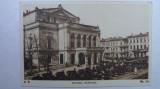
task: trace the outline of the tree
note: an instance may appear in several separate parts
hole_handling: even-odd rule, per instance
[[[28,53],[29,60],[29,64],[31,73],[34,71],[32,71],[33,67],[32,69],[33,66],[32,64],[33,56],[33,47],[34,41],[33,40],[32,33],[31,35],[30,33],[28,37],[25,33],[24,37],[25,41],[25,51],[24,49],[26,55]],[[26,54],[26,52],[27,52],[27,53]]]
[[[39,52],[39,46],[38,39],[34,33],[34,37],[35,47],[36,48],[35,51],[37,53],[38,65],[39,73],[40,71],[40,65]]]
[[[33,64],[32,62],[35,55],[38,60],[38,68],[40,72],[40,65],[41,63],[44,67],[44,70],[48,69],[47,70],[48,73],[49,69],[49,65],[51,58],[51,57],[53,53],[53,47],[52,49],[51,44],[54,42],[53,35],[54,34],[50,33],[46,34],[45,38],[41,40],[43,41],[42,42],[40,45],[39,39],[35,34],[32,33],[28,34],[24,34],[24,40],[25,42],[24,47],[25,45],[24,50],[25,59],[28,59],[29,62],[27,62],[29,65],[31,72],[34,72],[32,71],[33,69]]]

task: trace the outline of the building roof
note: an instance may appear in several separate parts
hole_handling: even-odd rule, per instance
[[[114,41],[118,41],[126,39],[122,37],[112,37],[104,39],[102,38],[101,42]]]
[[[76,23],[66,22],[68,23],[66,23],[62,25],[70,28],[71,26],[71,28],[75,28],[81,30],[95,31],[101,32],[100,31],[99,27],[88,25],[87,25]]]
[[[37,7],[34,8],[36,9],[32,11],[26,10],[26,12],[23,12],[23,16],[25,16],[37,11],[46,12],[44,13],[54,14],[59,11],[60,11],[66,15],[71,16],[71,17],[79,19],[80,18],[76,16],[64,9],[63,8],[61,5],[62,4],[58,5],[58,7],[56,8],[46,8],[40,9]]]
[[[133,38],[138,37],[144,37],[149,35],[149,32],[145,32],[147,33],[141,33],[133,35],[133,34],[129,36],[126,37],[126,38],[120,37],[112,37],[103,39],[103,37],[101,41],[101,42],[114,41],[123,40],[127,40],[127,38]]]
[[[149,35],[149,32],[145,32],[147,33],[141,33],[133,35],[133,34],[127,37],[127,38],[131,38],[140,37],[144,37]]]

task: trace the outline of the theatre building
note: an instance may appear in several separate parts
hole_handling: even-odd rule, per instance
[[[36,37],[38,40],[38,46],[36,46],[38,48],[35,52],[33,58],[45,59],[45,54],[49,60],[50,64],[56,64],[65,65],[66,63],[70,65],[75,65],[79,64],[83,65],[96,64],[101,60],[102,60],[103,52],[104,51],[102,47],[100,47],[100,31],[99,27],[95,26],[80,24],[80,18],[74,15],[67,11],[60,5],[56,8],[40,9],[37,7],[32,11],[27,11],[23,13],[24,34],[24,38],[32,38]],[[25,50],[25,57],[28,57],[28,50],[26,46],[27,45],[27,41],[32,41],[26,39],[24,44]],[[39,57],[37,57],[36,52],[40,53]],[[35,49],[35,45],[34,43],[32,51],[33,50]]]

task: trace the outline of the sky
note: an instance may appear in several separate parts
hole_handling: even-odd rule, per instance
[[[101,33],[101,38],[116,37],[124,37],[128,36],[132,34],[136,34],[149,32],[151,28],[151,3],[138,2],[140,3],[133,2],[127,3],[129,2],[47,2],[39,3],[41,2],[35,3],[25,3],[23,7],[23,11],[30,10],[30,11],[34,10],[36,6],[41,9],[44,8],[57,8],[60,3],[64,9],[77,16],[80,18],[80,23],[83,24],[95,26],[99,26]]]

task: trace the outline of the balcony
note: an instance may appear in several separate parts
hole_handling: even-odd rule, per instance
[[[128,48],[128,45],[120,45],[120,48]]]
[[[134,49],[133,52],[148,52],[148,49]]]
[[[87,47],[87,50],[104,50],[104,47]]]

